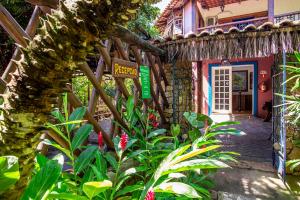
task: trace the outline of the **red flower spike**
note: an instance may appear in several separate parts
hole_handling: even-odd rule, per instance
[[[150,189],[147,194],[145,198],[145,200],[155,200],[155,194],[153,190],[154,189]]]
[[[104,145],[103,139],[103,135],[101,131],[98,133],[98,145],[100,149],[102,149]]]
[[[120,143],[119,143],[122,150],[123,152],[125,150],[128,142],[128,135],[126,133],[122,133],[120,141]]]
[[[156,128],[159,126],[159,123],[155,121],[154,123],[153,121],[153,127]]]
[[[148,118],[150,121],[153,120],[157,119],[156,118],[156,116],[155,115],[151,113]]]

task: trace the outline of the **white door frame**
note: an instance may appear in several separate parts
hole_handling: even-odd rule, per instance
[[[220,66],[218,67],[212,68],[212,109],[212,113],[231,114],[232,114],[232,66]],[[223,86],[225,86],[226,86],[226,81],[229,81],[228,82],[228,92],[225,91],[225,89],[225,87],[223,87],[224,91],[219,91],[219,94],[217,95],[221,95],[221,93],[220,92],[222,92],[224,96],[222,97],[220,96],[218,97],[219,103],[218,103],[221,108],[221,105],[223,109],[219,108],[220,109],[216,109],[216,103],[215,105],[216,99],[216,92],[215,94],[216,86],[216,81],[218,81],[219,86],[221,85],[221,81],[223,81]],[[225,75],[225,70],[229,70],[228,77],[229,75],[229,79],[225,81],[225,76],[224,78],[224,80],[215,80],[215,72],[218,71],[220,75],[221,70],[224,70],[224,75]],[[226,100],[228,99],[229,104],[229,105],[228,109],[224,109],[226,108]],[[226,93],[228,93],[228,98],[227,97],[226,98]],[[220,102],[223,101],[223,103]]]

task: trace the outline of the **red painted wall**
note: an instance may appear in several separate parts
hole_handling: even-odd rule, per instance
[[[258,90],[258,116],[262,118],[266,116],[267,112],[262,109],[263,106],[266,101],[268,101],[272,100],[272,83],[271,72],[271,68],[274,63],[274,58],[275,57],[272,56],[263,58],[245,59],[233,59],[229,61],[232,62],[245,62],[256,61],[258,64],[258,85],[264,81],[266,82],[268,89],[266,92],[261,92],[263,91]],[[217,64],[221,62],[220,60],[204,60],[202,63],[202,113],[207,114],[208,114],[208,105],[209,101],[208,96],[208,88],[209,84],[208,79],[208,65],[211,64]],[[260,74],[261,69],[262,70],[266,70],[268,74],[263,78]]]

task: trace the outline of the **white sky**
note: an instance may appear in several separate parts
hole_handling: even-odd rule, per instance
[[[154,5],[160,8],[161,12],[164,10],[164,9],[168,4],[171,0],[160,0],[162,1]]]

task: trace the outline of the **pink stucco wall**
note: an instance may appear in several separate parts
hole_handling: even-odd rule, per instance
[[[271,68],[274,63],[274,58],[275,57],[272,56],[263,58],[245,59],[233,59],[229,61],[232,62],[251,62],[256,61],[258,64],[258,86],[263,80],[267,84],[268,90],[265,92],[258,90],[258,116],[261,117],[265,117],[267,113],[262,108],[265,102],[268,101],[272,100],[272,83],[271,72]],[[209,73],[208,66],[210,64],[216,64],[220,63],[220,60],[204,60],[202,63],[202,105],[201,109],[203,114],[208,114],[208,103],[209,105],[208,92],[209,85],[208,74]],[[261,70],[263,70],[267,71],[267,75],[263,78],[263,76],[259,74]]]

